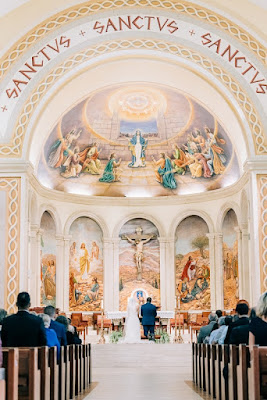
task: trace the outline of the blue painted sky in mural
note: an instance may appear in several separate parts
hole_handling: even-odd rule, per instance
[[[155,119],[151,119],[153,120],[145,121],[129,121],[121,120],[120,123],[120,132],[123,133],[134,133],[138,129],[145,133],[156,133],[158,132],[157,123]]]

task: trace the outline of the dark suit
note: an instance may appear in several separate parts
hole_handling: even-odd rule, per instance
[[[150,303],[146,303],[141,307],[142,323],[144,330],[144,334],[147,338],[149,332],[152,337],[154,337],[155,323],[155,318],[157,314],[157,311],[156,306]]]
[[[66,329],[64,325],[56,321],[52,320],[51,319],[50,328],[51,329],[52,329],[56,332],[59,342],[61,346],[66,346],[67,344]]]
[[[249,318],[247,317],[242,317],[240,318],[239,318],[228,327],[228,329],[227,334],[225,339],[224,344],[228,344],[230,343],[230,339],[231,335],[233,329],[239,326],[248,325],[249,323]]]
[[[234,345],[244,344],[248,345],[249,337],[249,321],[247,321],[247,324],[237,326],[232,329],[229,340],[229,344],[236,344]]]
[[[18,313],[10,316],[4,319],[2,329],[2,341],[3,347],[31,347],[46,346],[47,342],[46,338],[46,334],[44,326],[43,321],[40,317],[33,315],[26,311],[18,311]]]

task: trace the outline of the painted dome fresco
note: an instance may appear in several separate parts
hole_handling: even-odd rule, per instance
[[[106,88],[92,94],[64,114],[50,133],[43,148],[38,167],[38,179],[45,186],[53,189],[70,193],[98,196],[123,197],[153,197],[191,194],[214,190],[232,185],[239,178],[240,174],[237,156],[229,135],[224,129],[221,121],[195,99],[186,94],[165,86],[140,82],[139,84],[118,85]]]

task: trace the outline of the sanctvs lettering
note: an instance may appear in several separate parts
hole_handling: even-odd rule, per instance
[[[168,18],[164,18],[152,16],[129,16],[125,17],[116,17],[110,18],[105,22],[96,21],[93,28],[98,34],[117,32],[117,31],[134,30],[145,30],[149,31],[154,29],[168,33],[172,34],[179,29],[176,21]]]
[[[70,39],[64,36],[60,36],[60,38],[57,38],[52,42],[48,44],[41,49],[27,61],[17,73],[15,77],[12,80],[14,86],[12,88],[8,88],[6,91],[8,98],[17,98],[35,74],[53,58],[57,54],[61,52],[63,48],[68,48],[70,45]]]
[[[265,79],[253,64],[247,60],[245,56],[241,55],[239,50],[235,49],[230,45],[226,46],[222,44],[222,39],[218,39],[214,40],[209,32],[201,36],[202,41],[202,45],[208,47],[234,66],[234,68],[238,69],[242,76],[246,76],[250,85],[256,85],[255,88],[256,93],[261,94],[267,94],[267,82]]]

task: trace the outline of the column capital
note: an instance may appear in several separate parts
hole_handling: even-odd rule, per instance
[[[64,236],[62,235],[56,235],[56,246],[60,246],[63,247],[64,245]]]
[[[237,234],[241,234],[241,230],[239,226],[236,226],[234,229]]]
[[[119,243],[120,239],[120,238],[104,237],[103,238],[103,243],[106,244],[104,243],[109,243],[113,244],[115,240],[116,242],[118,241]]]
[[[72,239],[72,235],[62,235],[62,237],[65,243],[66,242],[67,242],[71,240]]]

